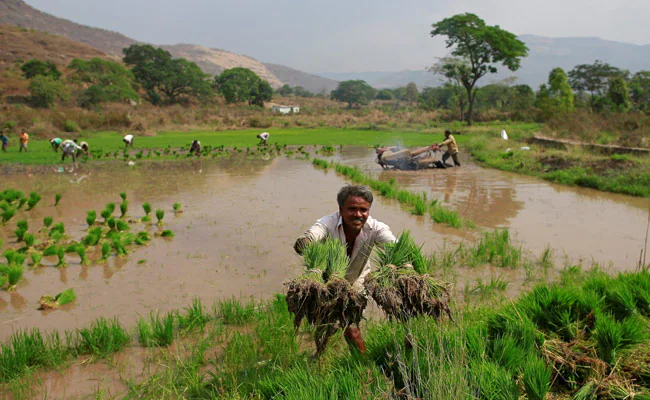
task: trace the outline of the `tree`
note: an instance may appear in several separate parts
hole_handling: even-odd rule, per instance
[[[528,48],[524,43],[517,39],[515,35],[502,29],[498,26],[489,26],[476,15],[469,13],[455,15],[433,24],[433,29],[430,33],[432,37],[441,35],[447,36],[446,43],[447,48],[453,47],[451,54],[466,61],[458,66],[456,73],[466,91],[468,102],[468,110],[466,116],[467,123],[471,126],[473,105],[477,89],[475,86],[477,81],[486,74],[498,72],[494,64],[502,64],[510,70],[515,71],[520,67],[521,59],[528,55]]]
[[[237,67],[225,71],[220,75],[215,78],[214,84],[218,92],[223,95],[227,103],[231,103],[248,102],[249,105],[263,106],[265,101],[270,101],[273,94],[273,90],[269,84],[252,71],[250,69]]]
[[[549,74],[548,85],[541,84],[536,103],[542,112],[544,117],[548,118],[553,115],[559,113],[568,113],[574,111],[574,98],[572,89],[569,83],[568,78],[563,69],[558,67],[553,69]]]
[[[21,69],[27,79],[31,79],[37,76],[48,76],[56,80],[60,79],[61,73],[57,68],[57,67],[54,63],[50,61],[45,62],[33,59],[21,65]]]
[[[511,88],[513,92],[513,108],[518,111],[522,111],[527,110],[533,106],[535,99],[535,94],[532,88],[528,85],[524,84],[519,84],[521,85],[516,85]]]
[[[34,106],[38,107],[47,108],[51,107],[58,100],[67,100],[69,96],[66,86],[61,81],[57,80],[51,76],[41,75],[36,75],[30,82],[29,88],[30,94],[30,100]]]
[[[89,107],[104,102],[123,102],[128,101],[139,102],[139,97],[135,85],[135,79],[131,71],[127,70],[122,64],[113,61],[105,60],[98,58],[94,58],[88,61],[79,59],[73,59],[67,68],[70,72],[68,78],[71,82],[76,83],[84,87],[78,101],[82,107]]]
[[[449,86],[453,89],[455,95],[454,97],[459,110],[459,119],[464,119],[465,108],[467,101],[466,102],[467,97],[462,82],[463,71],[469,70],[470,67],[465,59],[457,57],[448,57],[446,58],[440,58],[438,62],[428,69],[431,72],[445,77]]]
[[[348,108],[350,108],[354,105],[360,106],[361,105],[367,105],[374,97],[375,93],[375,89],[362,80],[349,80],[340,82],[335,90],[331,94],[331,98],[335,100],[348,103]]]
[[[570,85],[577,92],[581,93],[589,92],[589,103],[592,110],[595,108],[599,101],[599,97],[605,96],[609,86],[609,79],[618,76],[627,78],[628,72],[612,66],[597,59],[593,64],[584,64],[578,65],[571,70],[568,74]]]
[[[147,45],[140,45],[134,44],[123,50],[124,56],[123,60],[126,65],[133,65],[132,71],[136,79],[146,91],[150,101],[154,104],[159,104],[164,101],[168,103],[175,103],[183,96],[196,98],[202,100],[212,96],[212,90],[206,74],[194,63],[182,58],[172,59],[170,53],[162,49]]]
[[[418,97],[418,90],[416,84],[413,82],[411,82],[407,84],[405,93],[404,98],[404,100],[408,101],[412,104],[417,101]]]
[[[284,84],[284,85],[276,90],[276,93],[281,96],[284,97],[288,97],[292,95],[293,95],[293,90],[290,85],[286,84]]]
[[[451,83],[447,82],[438,87],[427,87],[422,90],[418,97],[418,106],[423,109],[429,110],[433,110],[442,108],[447,109],[451,109],[456,106],[457,102],[456,95],[456,88]]]
[[[314,97],[314,93],[313,93],[301,86],[297,86],[293,88],[294,96],[298,97],[309,98]]]
[[[378,91],[375,97],[378,100],[392,100],[394,95],[392,91],[388,89],[384,89]]]
[[[607,95],[613,106],[619,111],[627,111],[631,108],[631,104],[628,86],[625,80],[620,76],[615,76],[609,79],[609,86]]]
[[[629,85],[631,97],[637,110],[641,110],[646,112],[650,112],[650,71],[644,71],[638,71],[632,78]]]

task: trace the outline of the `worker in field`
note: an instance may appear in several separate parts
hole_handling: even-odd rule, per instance
[[[76,161],[76,157],[78,153],[84,151],[75,141],[71,140],[64,140],[60,146],[62,151],[62,157],[61,161],[63,162],[66,157],[70,156],[75,163]]]
[[[9,140],[5,133],[1,133],[3,134],[0,134],[0,140],[2,147],[2,152],[3,150],[5,153],[9,143]]]
[[[57,152],[62,142],[62,139],[57,137],[54,138],[50,140],[50,142],[51,145],[53,150],[56,152]]]
[[[130,134],[128,134],[123,137],[123,141],[125,144],[125,148],[129,146],[129,145],[133,148],[134,139],[134,135]]]
[[[28,147],[29,135],[25,129],[22,129],[22,131],[20,137],[20,145],[19,152],[25,151],[26,152],[28,151]]]
[[[190,148],[189,153],[192,154],[196,155],[197,157],[200,156],[201,152],[201,144],[199,140],[193,140]]]
[[[267,132],[265,132],[258,134],[256,137],[260,139],[260,144],[265,145],[266,145],[270,136],[271,135]]]
[[[362,291],[364,278],[371,272],[369,258],[373,248],[377,244],[395,242],[395,237],[387,225],[372,218],[369,214],[373,199],[372,193],[368,187],[346,185],[338,191],[337,198],[339,211],[321,218],[294,242],[294,250],[300,255],[310,242],[323,241],[328,238],[337,239],[346,246],[347,254],[350,260],[346,274],[346,278],[355,290]],[[366,349],[359,327],[347,326],[343,334],[350,345],[363,353]]]
[[[79,146],[85,155],[87,157],[89,154],[89,146],[87,142],[83,141],[79,143],[77,139],[76,138],[73,142]]]
[[[459,151],[455,139],[449,130],[445,130],[445,140],[437,145],[441,147],[447,144],[447,150],[442,157],[442,161],[445,166],[451,166],[446,163],[446,160],[450,157],[452,158],[455,166],[460,167],[461,165],[458,159],[458,155]]]

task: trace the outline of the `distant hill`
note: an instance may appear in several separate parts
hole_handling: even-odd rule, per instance
[[[333,90],[338,86],[338,81],[307,73],[285,66],[276,64],[267,63],[263,64],[282,82],[291,86],[301,86],[310,92],[318,94],[323,92],[328,93]]]
[[[523,60],[521,68],[513,73],[501,67],[498,74],[487,75],[479,81],[480,86],[512,76],[518,77],[517,83],[527,84],[536,90],[540,84],[545,83],[551,70],[556,67],[561,67],[567,72],[580,64],[590,64],[597,60],[601,60],[619,68],[629,70],[633,73],[642,70],[650,70],[650,45],[639,45],[605,40],[593,37],[575,38],[552,38],[529,35],[522,35],[518,37],[529,46],[529,55]],[[415,82],[419,88],[430,86],[436,86],[442,84],[440,78],[424,70],[412,70],[385,72],[333,73],[322,73],[321,75],[338,80],[362,79],[376,88],[392,88],[404,86],[410,82]]]
[[[105,53],[118,57],[122,57],[122,49],[139,42],[118,33],[102,29],[89,27],[36,10],[21,0],[0,0],[0,24],[6,24],[53,34],[78,42],[87,44]],[[189,44],[177,44],[175,45],[155,45],[166,49],[175,57],[182,57],[197,63],[205,72],[212,75],[220,73],[224,70],[235,67],[243,67],[251,69],[275,88],[287,83],[293,86],[314,87],[319,91],[324,87],[332,87],[323,83],[328,80],[321,82],[314,78],[322,78],[286,67],[280,66],[272,67],[281,75],[285,76],[286,81],[279,77],[268,67],[253,58],[222,50]],[[295,71],[286,73],[284,71]]]

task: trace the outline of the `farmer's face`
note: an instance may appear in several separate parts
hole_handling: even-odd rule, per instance
[[[352,196],[347,198],[346,202],[344,203],[343,207],[340,207],[340,214],[343,220],[344,225],[357,231],[361,230],[369,215],[371,204],[359,196]]]

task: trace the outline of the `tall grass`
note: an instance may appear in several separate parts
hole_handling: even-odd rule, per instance
[[[138,340],[144,347],[166,346],[170,345],[174,338],[174,314],[169,313],[161,317],[159,315],[151,313],[148,321],[143,318],[138,319]]]
[[[76,341],[74,348],[76,354],[89,354],[94,357],[102,357],[120,350],[124,348],[130,339],[127,332],[116,319],[110,320],[100,318],[92,323],[90,327],[77,330]]]

